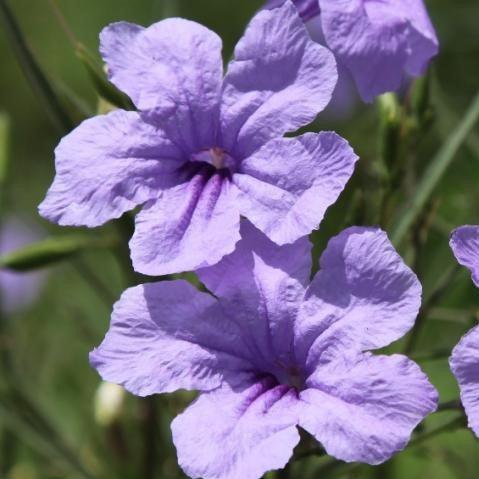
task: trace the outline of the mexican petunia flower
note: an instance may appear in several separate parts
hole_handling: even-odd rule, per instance
[[[236,47],[235,58],[223,79],[221,40],[217,35],[199,24],[178,18],[164,20],[148,28],[126,23],[117,23],[106,28],[101,35],[101,52],[107,64],[111,81],[131,97],[140,112],[117,111],[85,121],[61,142],[56,151],[56,178],[40,208],[41,215],[59,224],[97,226],[142,204],[143,209],[136,217],[136,230],[130,244],[134,269],[145,274],[159,275],[193,269],[213,264],[232,251],[239,238],[240,215],[246,217],[278,244],[291,243],[318,227],[326,210],[337,198],[352,174],[357,157],[345,140],[331,132],[309,133],[293,138],[283,138],[283,134],[309,123],[328,103],[337,80],[336,61],[327,49],[311,41],[295,8],[289,1],[279,8],[260,12],[252,21]]]
[[[181,280],[146,284],[127,290],[114,308],[110,329],[101,345],[90,354],[91,363],[105,380],[120,384],[133,393],[142,396],[185,389],[196,389],[202,392],[198,399],[173,421],[172,430],[180,465],[189,476],[210,479],[257,479],[269,470],[284,467],[299,441],[298,426],[313,434],[331,456],[344,460],[379,464],[404,448],[414,427],[437,406],[437,393],[418,366],[403,355],[374,355],[367,351],[385,346],[404,335],[413,326],[421,301],[421,286],[413,272],[404,264],[383,232],[375,228],[350,228],[331,240],[320,260],[320,270],[310,283],[311,245],[305,237],[290,245],[277,246],[246,222],[237,249],[214,266],[198,271],[199,277],[215,296],[200,292],[188,283]]]
[[[450,361],[450,366],[459,384],[461,392],[461,399],[467,415],[470,427],[479,438],[479,326],[477,326],[462,338],[458,344],[454,349]],[[450,245],[457,260],[460,264],[466,267],[471,271],[474,284],[479,287],[479,226],[464,226],[455,230],[451,235]]]
[[[321,16],[320,26],[325,43],[334,53],[339,63],[345,66],[353,76],[363,101],[372,101],[378,94],[399,89],[405,75],[418,76],[423,74],[429,62],[438,52],[438,40],[424,4],[423,0],[293,0],[305,22],[317,16]],[[268,9],[280,4],[285,0],[270,0],[267,4]],[[316,23],[312,30],[320,25]]]

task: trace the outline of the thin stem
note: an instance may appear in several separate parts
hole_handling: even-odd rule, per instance
[[[452,431],[466,426],[466,422],[465,418],[462,414],[460,417],[457,417],[451,421],[435,429],[421,434],[417,436],[409,443],[408,447],[414,447],[422,444],[426,441],[439,435],[443,433]]]
[[[156,471],[158,465],[156,445],[158,432],[156,413],[156,405],[154,396],[143,399],[144,416],[143,421],[144,453],[143,456],[143,471],[142,478],[147,479],[155,479]]]
[[[465,417],[462,413],[461,416],[455,418],[449,422],[435,429],[419,434],[409,442],[408,447],[414,447],[422,444],[428,440],[435,437],[440,434],[462,428],[466,426],[466,421]],[[315,470],[315,476],[320,477],[328,473],[341,468],[351,471],[360,466],[356,463],[346,463],[333,459],[331,459]],[[315,448],[311,450],[295,456],[294,461],[312,456],[321,456],[325,454],[324,450],[321,448]],[[451,401],[440,406],[438,410],[442,411],[456,409],[451,406],[457,405],[457,401]]]
[[[472,130],[479,118],[479,92],[472,101],[470,107],[462,120],[440,149],[426,170],[413,198],[412,201],[397,222],[391,235],[392,241],[396,246],[400,245],[418,216],[421,212],[441,179],[454,159],[457,152]]]
[[[78,42],[73,31],[68,24],[68,23],[59,6],[58,5],[57,0],[47,0],[53,13],[65,34],[69,41],[74,48]]]
[[[115,294],[113,294],[100,277],[88,266],[86,262],[81,259],[76,259],[72,263],[74,267],[82,277],[95,291],[99,298],[104,302],[108,309],[111,309],[112,305],[118,299]]]
[[[5,30],[9,37],[12,48],[16,54],[16,57],[34,93],[42,100],[46,111],[52,122],[61,133],[66,133],[73,129],[74,124],[61,103],[42,70],[35,59],[26,42],[23,34],[6,0],[0,0],[0,17],[3,21]]]
[[[455,265],[447,271],[439,281],[427,300],[424,303],[420,313],[416,320],[415,324],[407,340],[404,350],[405,354],[411,353],[415,348],[426,321],[432,307],[434,307],[438,300],[440,300],[448,289],[455,276],[461,269],[459,265]]]
[[[5,398],[0,403],[0,414],[7,420],[6,425],[15,433],[26,437],[32,444],[36,446],[39,440],[42,445],[40,451],[48,457],[53,451],[84,479],[93,479],[93,477],[80,462],[77,454],[73,453],[65,444],[64,440],[31,401],[17,388],[15,388],[14,396],[4,406]]]

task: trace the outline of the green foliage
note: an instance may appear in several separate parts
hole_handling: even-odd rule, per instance
[[[96,248],[104,248],[114,246],[115,242],[108,238],[99,239],[83,235],[64,236],[52,237],[36,243],[27,246],[6,255],[0,258],[0,268],[4,268],[19,272],[24,272],[31,271],[51,265],[64,260],[70,259],[85,250]]]
[[[230,59],[233,45],[261,1],[188,0],[174,1],[62,0],[57,2],[79,43],[70,43],[48,6],[49,0],[17,0],[8,2],[17,20],[14,24],[2,9],[4,29],[0,32],[0,106],[9,113],[0,115],[0,181],[3,215],[20,215],[50,231],[51,238],[0,258],[0,264],[22,274],[41,267],[48,272],[41,297],[29,309],[0,317],[0,357],[8,360],[0,364],[0,477],[8,479],[72,479],[91,476],[97,479],[149,479],[144,473],[147,446],[155,451],[154,478],[175,479],[185,478],[178,467],[169,429],[170,421],[193,397],[185,392],[145,401],[127,394],[118,418],[106,425],[95,418],[95,400],[101,381],[88,365],[88,352],[99,343],[107,328],[113,302],[134,279],[125,275],[125,253],[118,254],[116,225],[108,225],[87,233],[67,233],[40,220],[35,211],[54,175],[53,149],[76,116],[64,99],[64,91],[96,112],[99,95],[113,105],[131,108],[109,82],[97,53],[98,33],[105,24],[122,19],[146,25],[158,20],[168,7],[175,7],[175,13],[203,23],[216,31],[225,41],[224,58]],[[434,298],[410,351],[440,391],[442,403],[458,398],[457,384],[448,369],[447,356],[463,333],[478,321],[479,293],[463,270],[436,294],[445,275],[456,265],[448,246],[448,233],[459,224],[479,223],[479,145],[476,119],[479,100],[476,96],[479,75],[477,30],[478,0],[430,0],[429,8],[441,40],[441,51],[428,77],[418,80],[404,97],[386,96],[379,109],[358,105],[351,119],[334,121],[322,114],[311,129],[334,129],[347,138],[361,157],[357,174],[337,203],[329,211],[321,229],[312,235],[317,257],[331,235],[351,224],[381,223],[393,237],[423,283],[425,303]],[[399,479],[476,479],[479,468],[479,441],[463,427],[438,434],[408,449],[380,467],[339,464],[324,456],[312,456],[293,464],[290,478]],[[414,437],[434,431],[455,420],[457,411],[442,411],[429,417]],[[410,339],[389,347],[388,352],[404,350]],[[28,76],[28,83],[17,65],[19,58]],[[126,249],[127,233],[120,244]]]

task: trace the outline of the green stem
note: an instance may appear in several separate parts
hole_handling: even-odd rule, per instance
[[[118,299],[116,295],[112,293],[105,283],[103,282],[102,278],[98,276],[94,270],[92,270],[84,260],[79,258],[72,262],[72,264],[82,278],[89,284],[106,306],[110,310],[112,306]]]
[[[435,429],[421,434],[417,436],[409,443],[408,447],[414,447],[422,444],[426,441],[439,435],[446,432],[450,432],[456,429],[462,428],[466,426],[466,422],[465,418],[462,414],[460,417],[457,417],[451,421]]]
[[[440,279],[432,292],[423,304],[420,314],[419,314],[406,342],[404,350],[405,354],[411,353],[415,348],[425,324],[430,311],[435,305],[444,295],[449,288],[455,277],[461,270],[460,265],[455,265],[447,271]]]
[[[142,423],[143,431],[143,445],[144,449],[142,470],[143,468],[142,479],[155,479],[158,464],[157,459],[157,448],[156,446],[158,438],[157,415],[157,410],[154,396],[153,396],[142,399],[143,411],[143,419]]]
[[[397,247],[401,244],[416,219],[423,209],[437,185],[452,162],[460,147],[466,139],[479,118],[479,92],[473,100],[465,116],[454,132],[450,136],[436,155],[429,166],[426,170],[413,198],[404,213],[395,225],[391,237],[393,242]]]
[[[61,103],[42,70],[35,59],[26,42],[23,34],[6,0],[0,0],[0,18],[3,20],[4,28],[9,38],[11,46],[22,69],[34,92],[42,101],[49,117],[60,133],[66,133],[73,129],[74,124]]]
[[[84,479],[93,479],[93,477],[86,469],[80,461],[75,453],[66,446],[66,442],[26,395],[16,386],[12,387],[13,395],[8,399],[3,393],[0,403],[0,414],[3,418],[7,427],[14,433],[20,435],[30,442],[32,446],[47,457],[50,457],[52,453],[62,459],[64,463],[69,465],[78,475]]]

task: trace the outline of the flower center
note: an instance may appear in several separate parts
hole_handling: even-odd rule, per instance
[[[278,382],[281,384],[289,386],[293,388],[300,393],[304,388],[304,376],[299,368],[295,366],[286,367],[282,366],[276,373],[275,376]]]
[[[226,169],[233,172],[235,165],[235,161],[226,151],[221,148],[217,147],[213,147],[211,148],[202,150],[196,153],[191,156],[191,160],[195,162],[200,162],[207,163],[213,166],[218,170]]]

